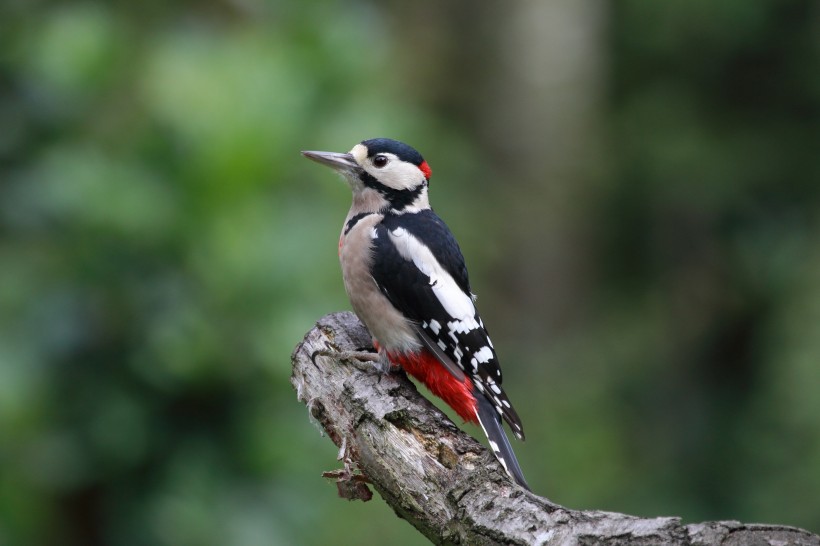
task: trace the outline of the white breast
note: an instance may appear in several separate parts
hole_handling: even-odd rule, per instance
[[[359,317],[379,344],[388,351],[418,351],[421,347],[412,325],[389,301],[380,291],[370,272],[370,268],[375,227],[384,217],[380,214],[371,214],[358,221],[347,234],[341,236],[339,253],[345,287],[354,311]]]

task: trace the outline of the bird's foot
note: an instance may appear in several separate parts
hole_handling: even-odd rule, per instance
[[[386,373],[390,370],[392,365],[384,354],[380,352],[373,352],[363,349],[348,351],[340,351],[332,349],[318,350],[311,355],[311,359],[314,364],[316,356],[322,356],[336,359],[352,365],[361,371],[371,373],[374,369],[382,373]]]

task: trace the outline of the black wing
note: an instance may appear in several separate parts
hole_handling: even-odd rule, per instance
[[[468,273],[462,253],[455,238],[443,220],[434,213],[432,209],[425,209],[416,213],[394,214],[386,214],[381,225],[391,231],[397,228],[403,228],[426,245],[441,266],[447,271],[464,293],[472,295]]]
[[[372,271],[373,277],[382,292],[396,308],[416,323],[423,335],[419,336],[429,348],[432,343],[441,350],[433,352],[441,359],[441,352],[452,361],[442,363],[452,370],[452,362],[473,379],[475,385],[492,403],[517,436],[523,439],[523,429],[519,418],[501,387],[502,375],[496,354],[473,301],[463,257],[457,242],[443,221],[429,209],[418,213],[390,214],[376,227]]]

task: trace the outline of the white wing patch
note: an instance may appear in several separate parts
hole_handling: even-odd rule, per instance
[[[455,321],[448,322],[451,332],[466,332],[477,328],[478,324],[474,317],[476,312],[472,299],[461,290],[450,274],[446,272],[433,255],[429,248],[403,228],[397,228],[388,232],[400,255],[413,263],[419,270],[430,278],[430,285],[435,295],[446,311]]]
[[[490,347],[484,346],[478,351],[474,354],[474,358],[480,363],[486,363],[491,361],[493,357],[493,353]]]
[[[479,325],[473,317],[468,317],[463,320],[456,320],[448,322],[447,324],[451,333],[466,333],[470,331],[479,327]]]

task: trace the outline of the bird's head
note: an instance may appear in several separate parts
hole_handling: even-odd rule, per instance
[[[380,197],[384,202],[381,208],[389,208],[401,211],[408,207],[427,208],[427,188],[431,174],[431,169],[420,153],[408,145],[391,139],[377,138],[363,141],[355,146],[347,153],[311,151],[302,151],[303,156],[319,163],[329,166],[344,176],[354,193],[354,197]]]

